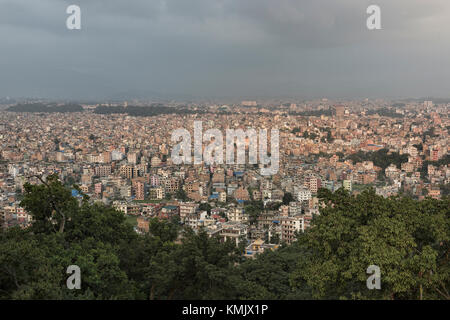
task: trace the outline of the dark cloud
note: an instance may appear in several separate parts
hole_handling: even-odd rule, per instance
[[[143,96],[156,93],[207,96],[234,96],[279,95],[347,97],[356,96],[446,96],[450,77],[450,30],[448,26],[450,15],[450,2],[446,0],[376,0],[174,0],[70,0],[0,0],[0,96],[33,96],[99,98],[125,93]],[[369,32],[366,28],[366,7],[373,2],[381,6],[383,30]],[[65,28],[66,9],[69,4],[79,4],[82,10],[82,31],[70,31]]]

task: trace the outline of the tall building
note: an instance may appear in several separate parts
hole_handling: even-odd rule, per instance
[[[440,151],[438,147],[436,147],[430,150],[430,157],[431,161],[438,161],[440,157],[439,155],[439,151]]]
[[[138,156],[136,152],[130,152],[132,153],[128,153],[127,158],[128,163],[133,164],[137,164],[137,162]]]
[[[336,117],[343,117],[345,113],[345,106],[343,105],[336,105],[335,108]]]
[[[120,174],[128,179],[133,179],[131,178],[135,177],[135,170],[134,166],[130,165],[125,165],[120,168]]]
[[[424,101],[424,107],[428,108],[432,108],[433,106],[433,101]]]
[[[308,189],[304,187],[300,187],[297,191],[297,200],[301,202],[302,201],[309,201],[311,198],[311,191]]]
[[[243,106],[250,107],[255,107],[257,106],[257,102],[255,101],[242,101],[241,105]]]
[[[106,177],[110,175],[111,173],[111,166],[109,165],[105,165],[101,166],[95,167],[94,171],[96,176],[102,177]]]
[[[145,200],[145,183],[141,181],[136,181],[134,184],[134,190],[135,200]]]
[[[152,175],[150,178],[150,184],[152,187],[156,187],[160,185],[160,183],[159,176],[155,175]]]
[[[111,161],[111,152],[106,151],[102,153],[102,162],[105,163],[110,163]]]
[[[350,192],[352,191],[352,181],[350,180],[345,180],[344,179],[343,184],[344,189]]]
[[[124,153],[121,152],[117,150],[113,150],[111,153],[111,160],[114,161],[119,161],[123,159],[124,157]]]

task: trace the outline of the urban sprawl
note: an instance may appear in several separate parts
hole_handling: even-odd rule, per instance
[[[49,112],[26,109],[30,101],[21,105],[4,101],[0,113],[0,213],[5,227],[19,226],[27,229],[33,219],[20,205],[25,182],[40,184],[40,179],[55,173],[72,191],[72,195],[80,199],[86,194],[90,201],[111,205],[124,214],[139,234],[148,232],[150,218],[169,219],[198,231],[202,228],[211,236],[246,244],[244,255],[250,258],[266,250],[275,250],[282,243],[291,244],[296,238],[296,234],[306,230],[315,215],[319,214],[318,192],[323,188],[333,191],[343,188],[354,195],[368,188],[374,188],[377,194],[387,197],[403,194],[419,200],[429,197],[438,199],[449,194],[450,173],[448,147],[450,122],[449,115],[450,104],[430,101],[411,101],[393,102],[381,100],[339,101],[319,100],[304,102],[278,101],[267,103],[248,101],[232,104],[159,103],[156,107],[136,101],[102,104],[79,104],[80,111],[59,112],[64,106],[56,104]],[[279,169],[274,175],[261,176],[261,163],[227,164],[174,164],[171,158],[172,149],[178,143],[171,141],[172,131],[181,128],[188,130],[193,137],[194,121],[202,121],[203,130],[214,128],[224,133],[229,129],[279,130]],[[244,149],[248,152],[249,139]]]

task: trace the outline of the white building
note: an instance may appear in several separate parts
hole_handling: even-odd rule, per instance
[[[296,190],[297,200],[300,201],[309,201],[311,198],[312,197],[311,192],[310,190],[304,187],[301,187]]]

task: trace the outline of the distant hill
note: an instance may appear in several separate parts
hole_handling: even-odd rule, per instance
[[[18,104],[14,106],[9,107],[6,111],[13,112],[39,113],[54,113],[58,112],[62,113],[73,112],[82,112],[83,108],[79,105],[75,104],[67,104],[59,106],[57,105],[47,105],[39,103],[33,103],[29,104]]]
[[[163,114],[193,114],[206,113],[202,110],[194,110],[188,109],[184,107],[168,107],[160,104],[156,104],[152,106],[143,107],[131,106],[126,107],[120,106],[110,106],[112,107],[105,106],[100,106],[95,109],[94,113],[99,114],[127,114],[131,116],[141,116],[145,117],[150,116],[155,116]]]

